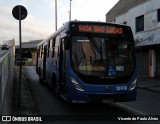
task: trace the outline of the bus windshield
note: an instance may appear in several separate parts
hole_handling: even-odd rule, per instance
[[[72,67],[74,71],[78,73],[83,75],[96,76],[124,76],[129,75],[133,72],[135,67],[133,42],[129,40],[132,38],[127,37],[99,36],[95,36],[91,35],[93,36],[72,36],[72,41],[71,45],[72,51],[71,49],[72,63]]]

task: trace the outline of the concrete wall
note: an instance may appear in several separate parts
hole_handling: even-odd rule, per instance
[[[144,3],[139,5],[132,8],[127,12],[120,15],[115,19],[115,23],[122,24],[124,23],[122,22],[127,22],[127,25],[131,26],[134,36],[135,40],[141,41],[137,44],[142,46],[144,45],[148,45],[155,44],[159,43],[160,44],[160,26],[160,22],[157,21],[157,9],[160,9],[160,7],[159,0],[150,0]],[[138,32],[136,32],[136,17],[140,16],[143,15],[144,15],[144,31]]]
[[[0,57],[0,115],[11,115],[12,107],[12,97],[13,81],[13,58],[14,54],[13,47],[11,47],[6,53],[1,56]]]
[[[36,65],[36,58],[37,54],[36,56],[37,53],[35,48],[33,51],[32,49],[32,64],[35,65]]]

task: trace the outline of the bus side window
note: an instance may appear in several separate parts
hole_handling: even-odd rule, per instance
[[[39,59],[40,55],[40,47],[38,47],[37,52],[37,56]]]
[[[41,49],[41,58],[43,58],[44,51],[42,50],[44,50],[44,46],[42,44]]]
[[[49,50],[49,58],[52,58],[53,56],[53,40],[55,39],[50,39],[50,43],[48,47],[50,48],[48,48]]]
[[[48,41],[47,52],[47,58],[49,58],[50,46],[50,40]]]
[[[40,58],[42,58],[43,48],[42,50],[43,46],[44,45],[40,46]]]
[[[52,47],[52,57],[54,57],[55,44],[55,38],[53,38],[52,45],[51,49]]]
[[[60,35],[58,35],[55,40],[54,55],[54,58],[58,58],[59,52],[60,39]]]
[[[38,47],[39,50],[39,54],[38,52],[39,55],[39,58],[41,58],[41,47],[39,45],[39,49]]]

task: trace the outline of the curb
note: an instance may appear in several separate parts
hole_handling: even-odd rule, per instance
[[[160,90],[157,90],[146,87],[142,86],[137,86],[137,88],[142,89],[153,92],[160,93]]]

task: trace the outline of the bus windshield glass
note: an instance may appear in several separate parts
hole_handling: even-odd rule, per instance
[[[133,72],[135,67],[133,42],[129,40],[132,38],[126,37],[122,38],[124,37],[99,36],[95,36],[91,35],[93,36],[72,36],[72,41],[71,45],[72,51],[71,49],[72,63],[72,67],[74,71],[78,73],[83,75],[96,76],[124,76],[129,75]]]

